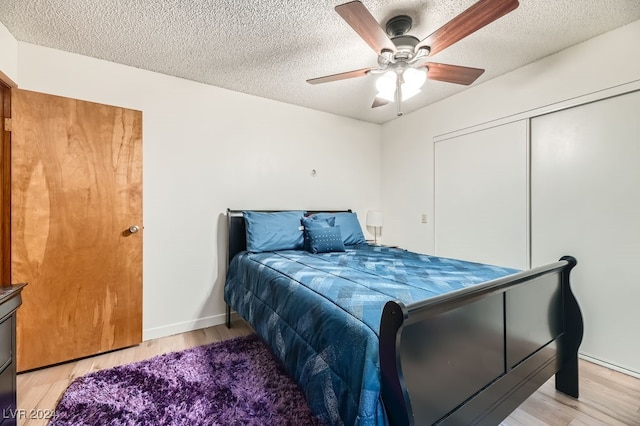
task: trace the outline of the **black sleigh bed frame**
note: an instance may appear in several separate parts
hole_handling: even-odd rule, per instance
[[[408,305],[391,300],[384,306],[379,333],[379,349],[381,376],[381,393],[387,415],[392,425],[443,425],[498,424],[505,418],[554,374],[556,389],[578,399],[578,350],[583,334],[583,322],[579,306],[570,288],[570,271],[577,263],[573,257],[565,256],[557,262]],[[244,219],[240,210],[228,210],[228,259],[246,248]],[[227,326],[230,326],[230,307],[227,305]]]

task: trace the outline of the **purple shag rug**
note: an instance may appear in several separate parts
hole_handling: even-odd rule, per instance
[[[255,334],[155,357],[151,359],[88,374],[73,381],[59,402],[49,426],[76,425],[153,425],[317,425],[321,424],[308,407],[301,391],[293,380]]]

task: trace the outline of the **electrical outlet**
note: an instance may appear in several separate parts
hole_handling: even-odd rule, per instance
[[[425,213],[424,212],[421,216],[421,223],[426,224],[427,222],[427,214]]]

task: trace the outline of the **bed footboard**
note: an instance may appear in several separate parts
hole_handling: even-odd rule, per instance
[[[552,376],[556,374],[556,389],[578,398],[578,350],[583,334],[583,324],[580,309],[570,287],[569,275],[577,260],[567,255],[558,262],[409,305],[389,301],[384,308],[380,329],[380,352],[382,395],[390,422],[394,425],[425,424],[498,424]]]

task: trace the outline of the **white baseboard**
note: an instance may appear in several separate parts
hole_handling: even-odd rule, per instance
[[[195,320],[172,324],[160,327],[143,329],[143,341],[146,341],[169,336],[177,334],[196,330],[213,326],[224,324],[226,315],[224,314],[219,314]],[[231,317],[232,321],[238,318],[237,314],[234,312]]]
[[[579,358],[580,358],[593,363],[615,371],[621,372],[622,373],[636,378],[640,378],[640,372],[635,371],[619,366],[610,363],[584,354],[579,354]]]

